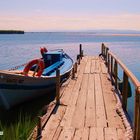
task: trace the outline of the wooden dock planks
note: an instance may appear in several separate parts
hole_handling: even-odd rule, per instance
[[[62,131],[58,139],[59,140],[72,140],[74,136],[75,130],[75,128],[68,127],[68,128],[65,127]]]
[[[105,128],[105,140],[118,140],[117,132],[116,128],[107,127],[109,128]]]
[[[94,85],[95,83],[94,79],[94,75],[93,74],[89,76],[89,82],[87,94],[86,109],[86,114],[85,127],[91,127],[96,126],[96,114],[95,111],[96,113],[95,102],[95,94],[94,87],[95,89]]]
[[[84,73],[90,73],[91,67],[91,57],[88,57],[87,63],[86,64]]]
[[[118,128],[123,128],[123,125],[121,123],[121,119],[118,115],[117,113],[116,115],[116,111],[115,107],[116,109],[116,104],[117,104],[115,96],[113,91],[112,90],[112,86],[110,84],[110,80],[106,78],[106,75],[102,74],[101,75],[101,79],[103,92],[104,94],[103,93],[105,105],[106,110],[108,126],[111,127],[117,126],[115,127]],[[118,122],[119,120],[119,124]]]
[[[112,86],[110,80],[109,82],[108,76],[107,69],[103,61],[98,57],[87,57],[89,56],[83,58],[80,65],[78,69],[77,78],[70,81],[68,85],[64,89],[62,97],[60,100],[60,104],[57,109],[55,113],[52,114],[47,124],[46,125],[42,134],[43,135],[42,139],[53,140],[123,140],[124,134],[124,128],[120,118],[115,110],[116,103],[116,99],[112,90]]]
[[[58,126],[59,126],[61,120],[64,114],[65,108],[64,106],[60,106],[57,108],[58,109],[54,111],[45,127],[42,135],[43,135],[42,139],[50,139],[51,140],[53,138]]]
[[[72,118],[75,110],[75,106],[77,102],[78,97],[81,86],[83,76],[85,65],[87,63],[82,63],[84,64],[81,64],[81,68],[80,68],[79,72],[78,76],[79,75],[78,79],[76,79],[76,81],[75,85],[72,90],[70,99],[69,100],[69,105],[67,107],[66,112],[62,121],[61,122],[61,126],[65,127],[63,126],[66,126],[67,127],[71,125]],[[86,60],[84,61],[86,62]]]
[[[82,128],[84,127],[85,119],[85,115],[86,97],[87,92],[88,80],[88,74],[84,74],[86,75],[83,75],[82,85],[81,86],[81,91],[80,89],[79,94],[77,102],[75,109],[75,110],[72,120],[72,127],[78,128]]]
[[[90,130],[89,140],[104,140],[104,131],[102,127],[91,127]]]

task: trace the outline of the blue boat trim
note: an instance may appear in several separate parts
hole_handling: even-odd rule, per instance
[[[63,62],[65,61],[59,61],[50,66],[44,69],[42,76],[43,75],[44,76],[48,75],[53,71],[58,68],[65,63]]]
[[[30,77],[26,78],[26,81],[23,80],[25,80],[20,74],[16,73],[16,71],[23,71],[26,64],[21,65],[14,68],[10,69],[13,73],[9,71],[10,72],[2,71],[0,74],[2,79],[0,79],[0,107],[7,109],[8,109],[15,105],[35,97],[42,96],[40,95],[46,94],[52,90],[55,90],[56,88],[56,78],[55,80],[56,74],[56,69],[59,69],[60,71],[60,80],[61,84],[67,79],[69,78],[73,65],[73,60],[62,50],[54,50],[56,51],[51,51],[45,52],[42,54],[41,52],[42,57],[38,59],[43,59],[45,65],[44,66],[44,70],[42,74],[42,78],[38,80],[36,78],[35,82],[33,82],[34,80],[33,78],[29,76]],[[38,65],[33,65],[30,70],[33,71],[38,71],[38,67],[35,67]],[[16,70],[15,72],[13,71]]]

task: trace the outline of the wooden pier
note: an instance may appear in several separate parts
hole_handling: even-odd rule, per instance
[[[108,48],[102,45],[102,57],[98,56],[87,56],[81,57],[82,53],[81,46],[80,49],[81,53],[78,62],[81,64],[73,68],[73,72],[72,79],[64,85],[60,92],[57,97],[57,103],[55,100],[51,105],[50,111],[46,115],[45,124],[42,129],[40,121],[38,128],[38,139],[45,140],[128,140],[126,139],[133,140],[131,139],[139,140],[140,138],[139,131],[140,133],[140,101],[139,86],[139,82],[126,68],[124,71],[125,78],[123,86],[123,95],[119,99],[117,84],[117,75],[118,71],[117,67],[120,63],[120,61],[116,61],[116,59],[114,55],[108,52]],[[135,112],[137,115],[134,114],[134,128],[129,122],[128,116],[127,118],[126,113],[128,86],[128,76],[136,86],[136,92],[137,98],[135,104]]]

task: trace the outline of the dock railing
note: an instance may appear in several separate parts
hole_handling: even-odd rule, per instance
[[[132,120],[133,122],[133,128],[134,140],[140,140],[140,83],[139,81],[134,75],[119,59],[110,51],[108,47],[106,47],[102,42],[101,50],[101,54],[104,58],[107,66],[108,68],[108,73],[110,74],[111,80],[117,90],[119,89],[118,86],[118,73],[119,71],[118,67],[119,65],[123,72],[123,80],[122,87],[121,100],[122,106],[124,111],[127,112],[127,101],[129,89],[129,85],[128,83],[130,79],[135,88],[135,92],[134,106],[134,119]]]

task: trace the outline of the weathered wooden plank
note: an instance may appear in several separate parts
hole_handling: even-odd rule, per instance
[[[90,132],[89,128],[84,128],[83,131],[82,136],[82,140],[89,140],[89,130]]]
[[[104,132],[102,127],[97,128],[99,127],[91,127],[90,130],[89,140],[104,140]]]
[[[96,106],[104,106],[104,101],[102,92],[102,88],[101,84],[100,75],[99,74],[95,74],[95,96],[96,102]]]
[[[124,129],[117,129],[117,132],[118,140],[125,140],[127,138],[123,135],[125,134],[123,130]]]
[[[89,138],[89,129],[90,131],[89,127],[85,128],[86,127],[78,129],[75,131],[74,139],[72,140],[88,140]]]
[[[107,74],[108,71],[106,66],[105,63],[101,62],[101,70],[103,74]]]
[[[95,56],[94,59],[99,60],[99,56]]]
[[[101,127],[97,127],[98,140],[104,140],[104,129]]]
[[[73,140],[81,140],[82,138],[83,128],[79,129],[76,129],[75,134]]]
[[[111,140],[117,140],[115,139],[123,140],[123,136],[124,136],[122,124],[119,117],[116,112],[115,108],[116,104],[116,99],[112,90],[112,86],[110,81],[108,80],[107,75],[102,72],[105,71],[103,61],[97,57],[96,59],[91,57],[89,62],[88,57],[82,59],[80,66],[78,69],[78,79],[70,81],[68,86],[64,89],[63,95],[60,101],[68,106],[59,106],[58,110],[53,114],[51,116],[43,131],[43,139],[52,140],[50,139],[57,140],[66,140],[64,139],[73,140]]]
[[[70,100],[68,99],[70,99],[73,88],[76,83],[76,80],[71,80],[69,84],[65,89],[61,98],[61,103],[67,105],[68,105]]]
[[[94,58],[91,62],[91,73],[95,73],[95,60]]]
[[[69,128],[71,127],[66,128],[66,126],[62,131],[58,140],[72,140],[74,136],[75,130],[75,128]]]
[[[59,137],[63,129],[61,129],[63,128],[59,126],[56,131],[52,140],[58,140]]]
[[[95,73],[100,73],[101,71],[100,61],[101,60],[97,59],[95,61]]]
[[[86,98],[87,91],[88,81],[88,74],[84,74],[83,77],[81,89],[79,93],[79,95],[76,106],[74,114],[72,119],[72,123],[71,126],[75,128],[82,128],[84,127],[85,119],[85,112]]]
[[[57,109],[57,113],[56,110],[55,111],[56,113],[53,113],[50,118],[44,129],[44,131],[42,133],[42,140],[47,140],[45,139],[50,140],[52,140],[55,133],[57,129],[57,127],[58,127],[63,116],[65,111],[65,107],[63,106],[59,106]]]
[[[102,92],[102,88],[101,84],[100,75],[99,74],[95,74],[95,90],[96,104],[96,118],[97,126],[100,127],[106,127],[107,126],[106,113],[104,105],[104,101]]]
[[[88,90],[87,94],[86,109],[86,117],[85,126],[87,127],[96,126],[96,119],[95,116],[96,118],[96,114],[95,111],[96,113],[95,104],[95,97],[94,93],[95,95],[94,88],[94,76],[95,75],[91,74],[90,73],[89,78]]]
[[[105,110],[104,106],[96,106],[96,117],[97,127],[107,127],[107,122],[106,117]]]
[[[118,140],[116,128],[113,128],[109,127],[104,129],[105,133],[105,140]]]
[[[98,136],[97,132],[96,127],[91,127],[90,130],[89,140],[98,140]]]
[[[72,117],[75,110],[75,105],[76,105],[79,94],[79,93],[81,86],[83,75],[84,70],[85,66],[86,63],[82,63],[84,64],[81,64],[80,68],[81,67],[79,74],[80,73],[77,80],[76,81],[75,85],[72,90],[71,97],[70,97],[68,106],[65,114],[61,123],[61,126],[65,126],[67,127],[71,125]]]
[[[103,93],[105,105],[107,117],[108,125],[110,127],[122,128],[122,129],[124,128],[122,124],[121,119],[117,113],[116,112],[116,106],[117,102],[114,94],[111,88],[111,86],[112,86],[110,81],[108,80],[106,75],[102,74],[101,73],[101,78]]]
[[[87,61],[84,73],[90,73],[91,65],[91,57],[88,57],[88,61]]]

